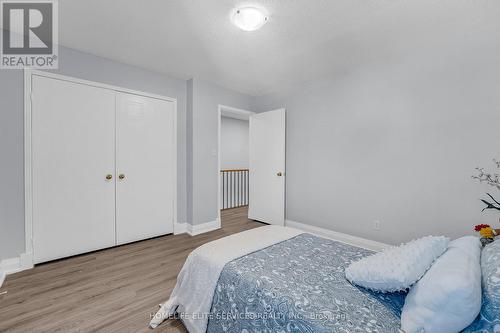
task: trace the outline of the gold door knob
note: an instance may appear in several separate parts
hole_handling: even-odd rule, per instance
[[[124,174],[120,174],[119,177],[120,180],[122,180],[126,177],[125,176]]]
[[[283,175],[282,172],[278,172],[277,175],[277,176],[281,177]]]
[[[107,179],[105,180],[111,180],[112,178],[112,174],[107,174],[105,178]]]

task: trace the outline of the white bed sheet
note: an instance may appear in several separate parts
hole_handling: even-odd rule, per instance
[[[150,325],[153,328],[157,327],[161,322],[177,312],[182,315],[182,319],[189,333],[202,333],[206,332],[214,292],[220,275],[225,265],[229,262],[243,256],[297,236],[304,232],[297,229],[278,226],[265,226],[238,233],[204,244],[193,251],[188,257],[177,279],[177,283],[168,300],[161,305],[160,309],[151,320]]]

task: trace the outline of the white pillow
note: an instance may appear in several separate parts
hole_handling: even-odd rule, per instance
[[[412,287],[406,298],[401,317],[401,328],[408,333],[423,332],[427,333],[456,333],[467,327],[479,313],[481,306],[481,270],[480,265],[481,245],[478,238],[471,236],[466,236],[450,242],[448,249],[433,265],[417,284]]]
[[[346,269],[346,277],[350,282],[363,287],[377,291],[390,292],[404,290],[408,288],[422,277],[436,259],[446,250],[449,240],[448,238],[441,236],[428,236],[410,242],[397,247],[391,247],[380,252],[353,263]]]

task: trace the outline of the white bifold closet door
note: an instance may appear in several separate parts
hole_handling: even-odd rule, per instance
[[[33,197],[33,230],[34,262],[36,263],[73,255],[115,245],[115,190],[114,177],[108,180],[107,175],[114,175],[115,161],[115,91],[107,90],[56,79],[33,76],[32,83],[32,155]]]
[[[174,177],[174,161],[172,157],[174,153],[174,103],[168,101],[123,93],[117,93],[116,124],[116,173],[117,177],[116,186],[116,228],[117,244],[121,244],[173,232]]]
[[[126,93],[62,79],[32,75],[31,121],[33,224],[33,248],[34,262],[38,263],[166,234],[173,232],[175,194],[175,103],[166,100]]]

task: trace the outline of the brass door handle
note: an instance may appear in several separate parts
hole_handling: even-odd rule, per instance
[[[120,180],[122,180],[126,177],[125,176],[124,174],[120,174],[119,177]]]
[[[105,178],[107,179],[105,180],[111,180],[112,178],[112,174],[107,174]]]
[[[281,177],[283,175],[282,172],[278,172],[277,175],[277,176]]]

